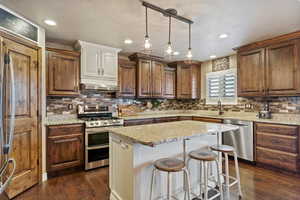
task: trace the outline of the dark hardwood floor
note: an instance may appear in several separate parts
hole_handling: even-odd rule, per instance
[[[59,177],[53,178],[39,185],[35,186],[29,190],[15,198],[15,200],[95,200],[107,200],[109,196],[108,181],[108,168],[102,168],[86,172],[79,172]],[[240,163],[240,169],[243,195],[243,200],[300,200],[300,177],[298,176],[284,174],[266,169],[242,163]],[[236,199],[234,196],[232,199]]]

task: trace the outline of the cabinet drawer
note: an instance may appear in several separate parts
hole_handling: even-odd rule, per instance
[[[298,151],[298,142],[297,137],[293,136],[283,136],[276,134],[268,134],[258,132],[257,135],[257,146],[264,147],[276,150],[285,151],[283,152],[297,153]]]
[[[154,119],[155,123],[159,123],[168,122],[178,121],[178,117],[164,117],[160,118],[156,118]]]
[[[259,163],[268,165],[274,167],[282,169],[287,170],[294,172],[297,172],[297,163],[298,159],[297,158],[297,154],[281,152],[282,151],[273,150],[265,148],[260,147],[256,147],[256,161]]]
[[[141,125],[150,124],[154,122],[155,121],[151,118],[147,119],[141,119],[129,120],[125,120],[124,122],[124,126],[130,126]]]
[[[193,120],[198,121],[208,122],[215,123],[222,123],[223,120],[221,119],[212,118],[200,117],[193,117]]]
[[[294,126],[282,125],[274,124],[270,124],[256,123],[256,131],[259,132],[271,133],[285,135],[297,135],[298,129],[298,127]]]
[[[83,134],[84,132],[84,125],[82,124],[73,124],[69,125],[64,125],[52,126],[48,126],[48,137],[55,136],[73,135],[76,134]]]

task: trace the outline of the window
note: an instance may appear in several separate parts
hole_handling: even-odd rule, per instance
[[[216,104],[220,99],[223,104],[237,104],[237,94],[236,90],[237,86],[236,79],[236,69],[228,69],[230,70],[226,70],[217,72],[213,72],[207,73],[206,78],[206,103],[209,104]]]

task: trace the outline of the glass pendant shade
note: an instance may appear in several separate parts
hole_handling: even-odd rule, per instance
[[[192,52],[190,47],[187,54],[187,58],[190,59],[193,57]]]
[[[169,55],[173,54],[171,53],[173,52],[171,43],[168,43],[166,50],[166,53]]]
[[[144,44],[144,48],[148,50],[150,49],[152,45],[151,46],[150,39],[147,35],[145,38]]]

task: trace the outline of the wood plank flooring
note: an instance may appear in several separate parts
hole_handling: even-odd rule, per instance
[[[39,185],[35,186],[29,190],[15,198],[15,200],[106,200],[109,198],[108,177],[108,168],[102,168],[86,172],[76,172],[76,173],[59,177],[53,178]],[[240,170],[243,195],[243,200],[300,200],[300,176],[296,177],[295,175],[288,175],[273,171],[242,163],[240,163]],[[236,197],[232,197],[232,199],[236,199]]]

